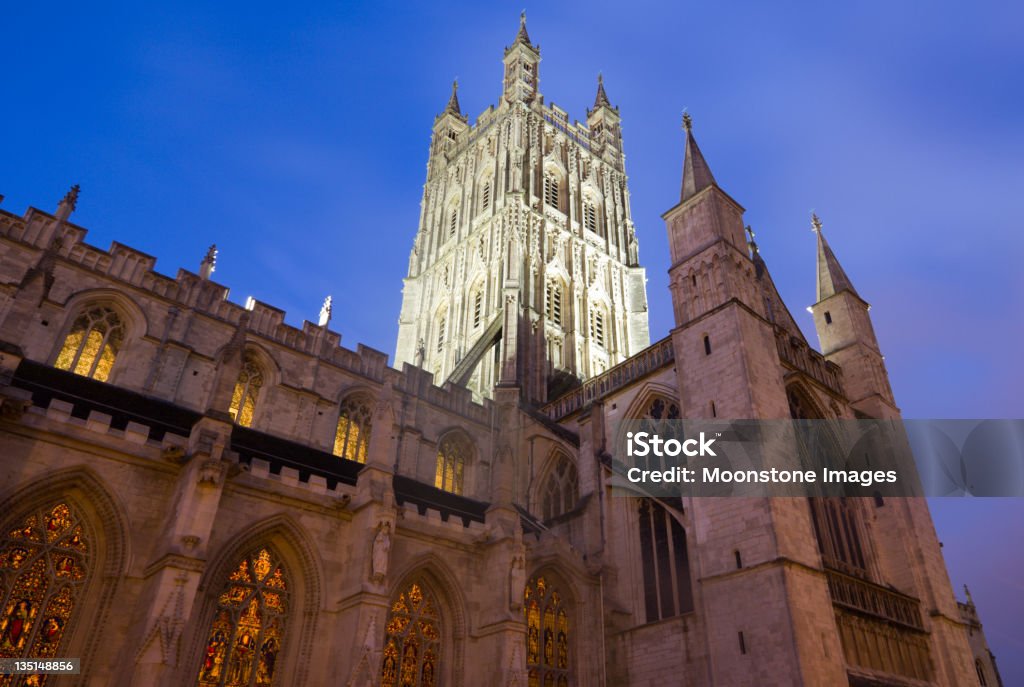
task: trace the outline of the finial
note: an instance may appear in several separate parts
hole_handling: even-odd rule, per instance
[[[682,125],[684,130],[688,133],[690,133],[692,129],[692,116],[688,113],[686,108],[684,108],[682,118]]]
[[[599,85],[603,85],[603,75],[601,71],[599,71],[598,76],[598,83]]]
[[[203,279],[209,279],[212,274],[215,270],[218,251],[215,243],[209,247],[209,248],[202,261],[200,267],[200,277]]]
[[[72,211],[76,209],[77,202],[80,191],[80,186],[76,184],[69,189],[62,202],[68,204]]]
[[[822,223],[820,219],[816,213],[812,210],[812,231],[819,234],[822,228]]]
[[[332,296],[328,295],[325,300],[320,311],[318,325],[324,327],[330,322],[332,311]]]
[[[521,28],[525,28],[526,22],[526,12],[525,8],[521,11],[520,20],[520,26]]]
[[[755,239],[756,234],[755,233],[750,225],[745,226],[745,230],[748,236],[748,243],[752,250],[755,254],[759,253],[759,249]]]

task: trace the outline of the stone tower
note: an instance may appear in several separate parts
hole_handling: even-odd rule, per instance
[[[433,373],[438,384],[450,381],[469,386],[477,397],[491,397],[495,384],[519,386],[527,400],[540,403],[583,380],[598,375],[649,345],[645,272],[639,265],[635,229],[631,217],[618,108],[612,107],[599,76],[596,100],[585,124],[569,122],[567,113],[553,104],[546,105],[539,91],[540,49],[529,39],[523,15],[515,40],[505,51],[503,90],[500,103],[485,110],[471,127],[461,111],[455,84],[445,110],[435,118],[419,224],[404,285],[395,363],[412,363]]]

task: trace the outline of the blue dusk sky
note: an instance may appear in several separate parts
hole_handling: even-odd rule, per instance
[[[654,3],[542,3],[528,8],[530,36],[542,46],[541,93],[580,120],[593,101],[598,71],[621,114],[641,261],[647,267],[652,340],[666,336],[673,322],[667,287],[667,241],[660,214],[678,202],[683,141],[679,123],[683,106],[694,116],[696,136],[719,184],[743,205],[776,283],[801,326],[816,341],[807,307],[814,299],[815,245],[809,219],[812,208],[822,217],[831,244],[872,313],[898,402],[907,418],[1023,417],[1024,240],[1018,204],[1024,193],[1024,3]],[[158,257],[159,271],[195,270],[209,243],[221,248],[215,280],[231,287],[236,303],[250,295],[287,311],[290,324],[315,319],[324,296],[334,294],[334,327],[352,349],[360,342],[393,355],[402,282],[417,224],[431,125],[458,76],[460,102],[472,119],[500,96],[502,50],[515,36],[521,3],[127,3],[113,10],[84,3],[16,3],[4,7],[3,69],[3,209],[20,214],[31,204],[51,211],[71,183],[83,185],[74,221],[90,229],[89,242],[105,247],[115,240]],[[1007,684],[1024,684],[1024,505],[1023,500],[935,499],[931,505],[954,585],[970,584]]]

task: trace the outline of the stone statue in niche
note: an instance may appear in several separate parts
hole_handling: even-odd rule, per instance
[[[373,542],[371,562],[372,578],[374,582],[383,582],[386,576],[389,560],[391,545],[391,523],[386,521],[380,524]]]
[[[524,591],[526,582],[525,567],[525,556],[518,554],[512,557],[509,574],[509,606],[512,611],[517,611],[522,608]]]

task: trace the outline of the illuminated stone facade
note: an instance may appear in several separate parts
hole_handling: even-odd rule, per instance
[[[234,304],[213,276],[213,251],[195,273],[159,274],[154,258],[116,242],[107,251],[85,243],[86,230],[71,222],[77,189],[52,214],[32,208],[20,216],[0,211],[0,654],[82,657],[82,676],[49,678],[46,684],[131,685],[566,686],[637,685],[970,685],[978,680],[967,632],[981,632],[957,607],[927,509],[923,500],[689,499],[673,502],[610,496],[609,453],[623,418],[898,417],[866,306],[818,229],[819,302],[813,308],[825,355],[812,350],[779,297],[763,260],[744,233],[741,207],[719,187],[688,129],[681,199],[667,213],[676,326],[669,337],[648,346],[643,281],[628,209],[617,114],[601,91],[585,129],[571,127],[537,96],[537,59],[524,26],[506,55],[505,99],[470,129],[453,103],[437,121],[419,234],[406,285],[396,369],[375,349],[341,347],[327,307],[317,323],[289,326],[282,311],[262,303]],[[563,281],[561,325],[545,313],[544,286],[555,276]],[[608,309],[604,343],[596,346],[587,313],[597,302]],[[550,167],[561,175],[556,208],[545,207],[542,179]],[[439,347],[435,319],[444,294],[451,314]],[[596,232],[583,207],[589,192],[596,202]],[[478,282],[484,289],[479,325],[472,295]],[[560,379],[580,384],[549,398]],[[556,339],[563,344],[561,364],[550,351]],[[448,209],[458,206],[453,239]]]

